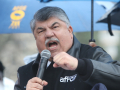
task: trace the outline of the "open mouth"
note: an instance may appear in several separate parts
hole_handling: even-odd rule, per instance
[[[50,41],[49,43],[48,41],[47,47],[49,47],[51,49],[57,47],[58,43],[55,41]]]

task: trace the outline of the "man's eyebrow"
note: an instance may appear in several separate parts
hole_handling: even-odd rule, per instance
[[[38,27],[37,30],[41,29],[39,30],[41,30],[45,29],[42,27]]]
[[[54,22],[51,26],[52,27],[56,24],[60,24],[58,22]]]
[[[58,22],[54,22],[51,26],[52,27],[56,24],[60,24]],[[42,30],[46,28],[40,27],[38,27],[37,30]]]

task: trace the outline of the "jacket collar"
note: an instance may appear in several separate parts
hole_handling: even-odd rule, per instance
[[[81,43],[77,40],[77,39],[73,34],[73,44],[71,48],[69,49],[67,53],[72,56],[78,58],[79,58],[80,52]]]

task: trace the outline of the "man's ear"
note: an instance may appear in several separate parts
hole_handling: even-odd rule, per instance
[[[73,29],[72,26],[69,26],[68,29],[70,33],[73,33]]]
[[[73,30],[72,26],[69,26],[68,28],[69,34],[70,32],[71,39],[73,39]]]

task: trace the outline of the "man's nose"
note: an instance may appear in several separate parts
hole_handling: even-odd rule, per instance
[[[48,29],[47,29],[45,33],[45,37],[48,38],[54,36],[54,32],[52,30]]]

